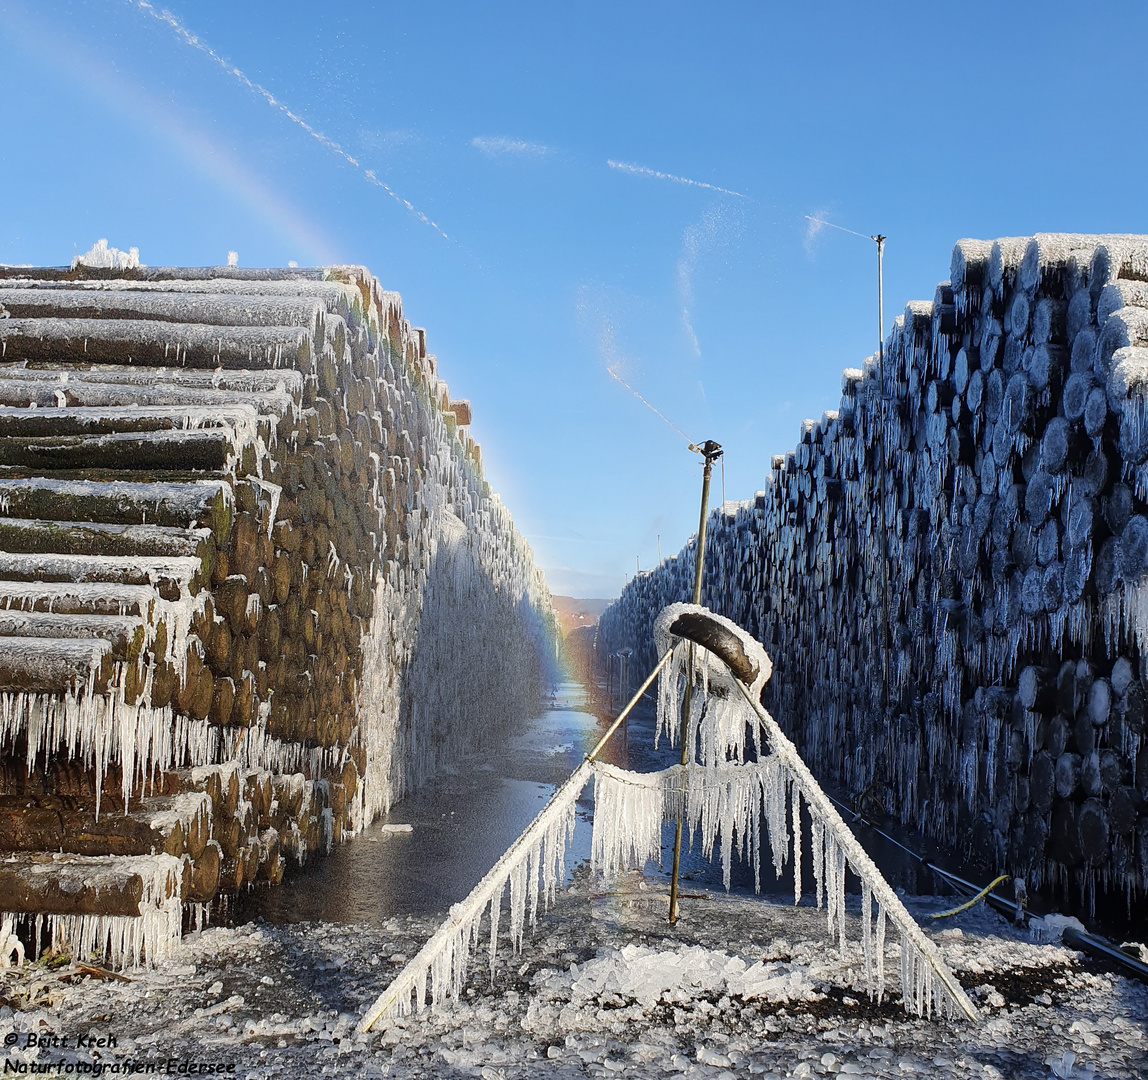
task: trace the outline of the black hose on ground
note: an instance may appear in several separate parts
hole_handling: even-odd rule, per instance
[[[1085,953],[1101,963],[1117,970],[1120,974],[1148,982],[1148,965],[1107,940],[1070,924],[1062,929],[1061,941],[1068,947]],[[861,823],[918,861],[956,891],[967,896],[974,896],[983,891],[980,887],[932,863],[892,837],[859,813],[834,798],[838,806],[852,815],[854,821]],[[1032,919],[1041,919],[1016,902],[989,891],[984,897],[986,904],[1012,921],[1029,926]]]

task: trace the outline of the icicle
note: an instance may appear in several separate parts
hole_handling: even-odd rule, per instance
[[[647,861],[660,858],[665,785],[667,781],[676,782],[681,770],[680,766],[662,773],[639,774],[625,771],[603,763],[595,763],[595,809],[591,847],[591,867],[609,879],[626,869],[641,869]]]
[[[789,853],[789,837],[787,829],[787,812],[786,801],[788,777],[779,759],[771,757],[763,760],[761,773],[765,818],[769,835],[775,875],[779,878]]]
[[[815,883],[816,908],[821,909],[822,901],[824,881],[824,826],[822,822],[817,816],[813,814],[812,823],[812,841],[813,867]]]
[[[794,901],[795,905],[800,903],[802,892],[802,850],[800,804],[800,791],[795,783],[791,791],[791,799],[793,834],[793,863],[794,885]]]
[[[158,966],[176,954],[182,938],[182,904],[180,898],[183,861],[169,855],[116,857],[120,865],[143,880],[137,916],[80,915],[0,913],[0,923],[12,920],[14,924],[33,925],[33,954],[39,950],[46,919],[50,948],[67,949],[77,960],[99,955],[109,967],[123,969]],[[70,874],[61,880],[66,891],[72,879],[77,880],[101,871],[106,861],[97,857],[67,856]]]
[[[490,942],[489,947],[490,977],[492,986],[494,981],[498,936],[498,930],[500,918],[502,897],[505,883],[500,883],[490,902]]]
[[[845,944],[845,915],[846,857],[843,849],[834,842],[834,854],[835,864],[834,875],[837,894],[835,898],[836,919],[838,932],[839,948],[844,952]]]
[[[884,967],[885,953],[886,919],[885,908],[878,904],[874,951],[876,966],[876,1000],[879,1005],[883,1001],[885,987],[885,971]]]
[[[823,871],[825,884],[825,896],[828,934],[832,935],[840,922],[841,912],[838,906],[838,897],[840,890],[837,878],[838,872],[838,849],[832,835],[826,832],[825,839]]]
[[[527,852],[528,866],[526,889],[529,905],[529,915],[530,927],[534,927],[537,918],[539,878],[540,852],[538,848],[532,846]]]
[[[510,934],[512,947],[515,952],[521,952],[526,909],[526,896],[525,891],[529,858],[515,865],[509,874],[510,896]]]

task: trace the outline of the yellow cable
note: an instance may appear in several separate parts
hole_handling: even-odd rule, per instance
[[[961,912],[971,907],[981,900],[999,884],[1009,879],[1009,874],[1002,874],[969,900],[961,905],[946,911],[930,915],[931,919],[937,919],[947,917]]]

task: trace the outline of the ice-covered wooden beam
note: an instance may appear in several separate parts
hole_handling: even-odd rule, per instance
[[[0,551],[31,553],[49,551],[72,555],[155,556],[206,559],[214,545],[211,530],[206,528],[178,528],[158,525],[130,524],[126,525],[91,522],[58,521],[2,517],[0,521]]]
[[[140,916],[150,907],[160,907],[168,899],[181,899],[186,888],[183,863],[171,856],[111,857],[98,858],[57,854],[53,855],[11,856],[0,862],[0,911],[87,915]]]
[[[310,369],[312,354],[311,333],[294,327],[236,327],[221,335],[217,326],[144,321],[55,318],[51,319],[8,319],[0,323],[0,358],[6,361],[65,361],[156,366],[160,365],[267,369],[285,367]]]
[[[181,528],[209,527],[222,542],[229,533],[234,511],[234,496],[231,486],[224,481],[208,480],[139,482],[135,480],[79,480],[32,477],[15,479],[0,479],[0,508],[8,515],[62,521],[93,521],[111,524],[154,524]]]

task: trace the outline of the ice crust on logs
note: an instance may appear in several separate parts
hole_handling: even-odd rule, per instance
[[[56,861],[30,866],[32,876],[54,876],[65,894],[93,890],[136,877],[142,883],[137,915],[0,913],[0,920],[26,931],[37,948],[64,948],[80,959],[99,954],[114,968],[125,969],[156,966],[172,957],[180,945],[182,924],[181,884],[184,872],[183,860],[164,854],[147,856],[104,858],[62,856]]]

